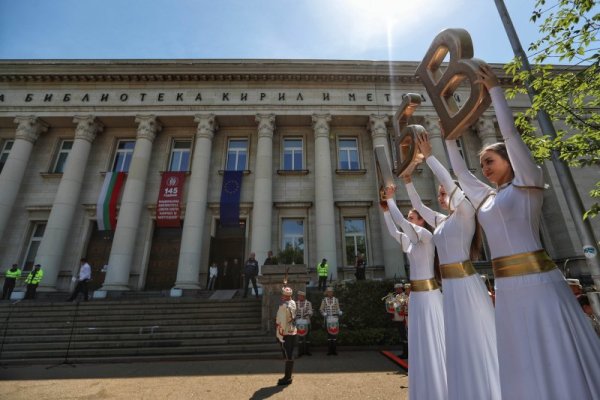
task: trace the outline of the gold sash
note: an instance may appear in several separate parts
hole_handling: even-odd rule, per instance
[[[517,254],[509,256],[501,257],[491,260],[495,278],[503,278],[546,272],[551,271],[557,267],[547,254],[545,250],[542,249],[537,251]]]
[[[440,269],[441,275],[443,279],[449,279],[462,278],[467,277],[476,273],[476,271],[471,261],[467,260],[462,262],[449,264],[444,264],[440,265]]]
[[[434,278],[429,278],[431,279],[419,280],[412,280],[410,281],[411,287],[411,291],[417,292],[426,291],[430,291],[434,290],[439,289],[439,286],[437,282]]]

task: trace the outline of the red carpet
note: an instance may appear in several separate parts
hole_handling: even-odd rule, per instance
[[[381,351],[382,354],[390,359],[394,362],[399,365],[404,369],[408,371],[408,364],[407,360],[401,358],[395,355],[393,352],[389,351]]]

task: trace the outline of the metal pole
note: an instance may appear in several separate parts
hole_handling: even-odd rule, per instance
[[[568,206],[571,215],[579,237],[583,245],[583,252],[590,272],[596,288],[600,291],[600,263],[598,257],[598,253],[597,242],[594,237],[593,231],[589,220],[583,220],[584,208],[569,168],[560,160],[558,152],[554,149],[551,155],[551,159]],[[494,0],[513,50],[515,56],[520,58],[522,62],[522,69],[530,72],[531,68],[527,56],[522,47],[503,0]],[[552,139],[556,139],[556,133],[553,125],[548,115],[543,109],[537,112],[537,119],[543,134],[548,136]],[[524,82],[531,102],[533,103],[536,93],[529,83]]]

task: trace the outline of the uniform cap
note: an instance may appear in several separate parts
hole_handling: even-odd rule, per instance
[[[41,265],[39,264],[35,264],[34,267],[41,267]]]
[[[411,288],[411,284],[410,283],[406,283],[405,285],[404,283],[404,288]]]
[[[401,288],[405,287],[400,283],[396,283],[394,286],[394,289]]]
[[[326,292],[332,292],[334,291],[333,287],[327,287],[325,291]]]
[[[292,294],[292,289],[289,287],[282,287],[281,294],[287,296],[291,296]]]
[[[304,296],[307,294],[303,291],[297,291],[297,295],[301,295]]]
[[[579,279],[572,278],[568,278],[570,279],[567,279],[568,284],[574,286],[581,286]]]

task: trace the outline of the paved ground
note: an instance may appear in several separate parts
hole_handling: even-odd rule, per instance
[[[0,400],[14,400],[125,399],[129,400],[170,399],[182,400],[193,399],[358,399],[395,399],[402,400],[408,398],[408,378],[404,371],[377,351],[346,351],[342,349],[339,356],[327,356],[321,352],[315,352],[312,357],[305,356],[295,361],[294,383],[286,387],[277,387],[276,382],[283,374],[284,362],[277,360],[256,360],[142,363],[122,364],[87,364],[50,366],[22,366],[0,367]]]

